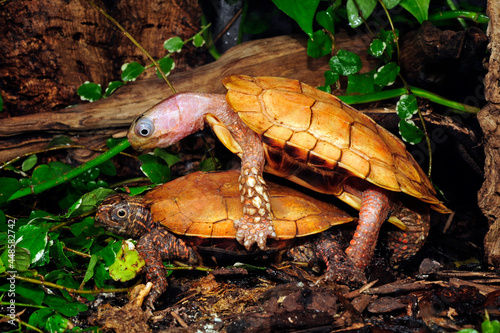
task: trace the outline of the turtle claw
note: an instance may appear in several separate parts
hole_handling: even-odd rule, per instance
[[[234,224],[237,231],[236,236],[237,241],[241,244],[249,251],[255,242],[261,250],[267,250],[266,241],[268,237],[274,238],[276,237],[276,233],[273,226],[271,221],[267,219],[263,218],[258,218],[245,215],[245,216],[235,221]]]

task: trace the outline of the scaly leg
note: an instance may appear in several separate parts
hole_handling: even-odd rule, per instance
[[[240,146],[242,150],[241,156],[241,172],[239,180],[239,188],[244,208],[243,209],[244,216],[234,222],[236,230],[236,238],[248,251],[255,242],[261,250],[265,250],[267,237],[277,237],[273,225],[273,216],[269,199],[268,190],[265,182],[263,178],[263,173],[265,161],[264,149],[260,137],[243,123],[241,119],[231,110],[232,114],[231,119],[227,118],[223,120],[235,140]]]
[[[369,186],[362,194],[362,199],[358,225],[349,246],[346,250],[348,256],[360,270],[364,270],[369,263],[373,256],[377,241],[379,232],[382,224],[386,219],[390,209],[389,199],[385,190],[374,186]]]

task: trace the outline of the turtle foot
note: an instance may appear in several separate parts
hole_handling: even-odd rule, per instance
[[[272,223],[269,219],[260,217],[245,215],[245,216],[235,221],[234,224],[237,231],[236,236],[237,241],[241,244],[248,250],[249,250],[255,242],[261,250],[267,250],[266,241],[268,237],[275,238],[276,234]]]

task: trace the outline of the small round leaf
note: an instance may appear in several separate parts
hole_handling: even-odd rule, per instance
[[[180,52],[184,44],[183,40],[179,37],[173,37],[171,38],[170,38],[164,42],[164,47],[168,52],[172,53],[176,52]]]
[[[378,85],[384,87],[384,86],[388,86],[393,84],[400,70],[399,66],[394,62],[389,62],[389,63],[379,68],[375,74],[374,75],[374,82]]]
[[[358,72],[362,68],[362,63],[360,57],[354,53],[349,51],[343,50],[339,50],[336,56],[334,56],[330,59],[329,64],[330,68],[341,75],[350,75]]]
[[[308,40],[307,48],[307,52],[308,56],[315,58],[319,58],[326,55],[330,54],[332,47],[332,41],[321,29],[313,33],[313,39]]]
[[[140,74],[145,70],[144,66],[136,62],[130,62],[132,63],[127,63],[123,64],[121,68],[122,72],[121,77],[123,82],[134,81],[135,81]]]
[[[83,101],[87,100],[88,101],[93,102],[100,99],[102,96],[102,90],[100,85],[95,83],[89,82],[87,81],[78,88],[77,93]]]
[[[200,47],[204,45],[205,44],[205,40],[204,39],[200,34],[196,34],[193,39],[193,45],[196,47]]]
[[[384,51],[386,48],[386,43],[381,40],[377,38],[378,39],[374,39],[370,45],[369,50],[368,48],[368,53],[377,58],[381,57],[383,55]]]
[[[22,166],[22,171],[27,171],[31,169],[35,166],[37,162],[37,158],[36,154],[32,154],[34,155],[31,155],[26,159],[23,161]]]
[[[410,119],[418,110],[418,104],[415,96],[414,95],[410,95],[404,94],[406,95],[402,95],[396,105],[396,110],[398,115],[400,119],[405,120]]]
[[[399,125],[399,131],[401,136],[403,140],[411,144],[417,144],[423,139],[424,135],[423,131],[415,125],[413,121],[411,120],[400,120]]]

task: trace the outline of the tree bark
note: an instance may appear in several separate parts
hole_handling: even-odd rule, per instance
[[[116,27],[85,0],[63,1],[18,0],[2,3],[0,19],[0,40],[3,48],[0,54],[0,92],[4,101],[4,109],[0,117],[20,115],[57,109],[80,102],[76,92],[78,87],[86,81],[98,83],[105,89],[108,83],[120,79],[122,63],[137,61],[144,65],[150,63],[137,47]],[[141,0],[134,1],[116,0],[116,1],[95,2],[116,20],[147,50],[158,60],[168,53],[163,47],[163,41],[175,35],[186,39],[200,31],[199,22],[201,11],[196,0],[161,0],[152,2]],[[200,63],[195,57],[186,56],[188,52],[174,55],[178,68],[182,69],[191,68],[186,59],[191,59],[192,66]]]
[[[488,219],[490,224],[490,228],[485,238],[485,254],[487,263],[498,270],[500,266],[500,150],[500,89],[499,85],[500,75],[500,3],[495,0],[488,0],[487,10],[487,14],[490,18],[488,29],[490,57],[488,65],[488,72],[484,80],[485,90],[485,96],[488,103],[477,116],[485,135],[484,146],[486,158],[485,163],[485,180],[481,189],[478,194],[478,203],[483,213]]]

